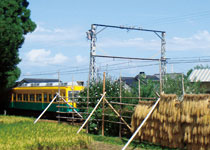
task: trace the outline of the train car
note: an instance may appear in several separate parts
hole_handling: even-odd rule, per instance
[[[74,86],[66,84],[62,84],[58,86],[58,84],[54,85],[52,84],[50,85],[45,83],[35,84],[31,83],[29,84],[21,85],[21,86],[13,88],[11,97],[10,108],[14,109],[29,110],[38,111],[42,111],[46,108],[60,90],[60,96],[68,102],[68,105],[64,102],[61,103],[62,99],[61,98],[59,103],[58,100],[60,98],[57,98],[48,109],[49,112],[56,112],[58,109],[58,103],[60,106],[69,106],[76,108],[76,103],[75,101],[78,95],[78,93],[84,89],[84,86],[78,85],[74,85]],[[62,107],[64,108],[60,107],[60,111],[67,112],[72,111],[72,108]]]

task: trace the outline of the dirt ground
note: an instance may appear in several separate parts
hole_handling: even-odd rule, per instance
[[[95,142],[90,146],[91,150],[120,150],[123,148],[123,144],[122,146],[118,145],[114,145],[101,142],[95,141],[97,142]],[[129,147],[125,150],[144,150],[142,149],[133,147]]]

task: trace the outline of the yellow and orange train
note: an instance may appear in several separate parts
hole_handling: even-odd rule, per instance
[[[12,94],[11,99],[10,108],[18,109],[31,110],[41,111],[45,109],[47,106],[49,104],[59,91],[60,91],[60,96],[72,106],[76,109],[76,103],[75,101],[78,95],[78,93],[84,89],[84,86],[78,85],[71,86],[67,85],[56,86],[50,85],[52,86],[40,86],[32,85],[30,86],[22,86],[16,87],[12,89]],[[54,101],[52,105],[49,107],[48,111],[55,112],[57,111],[57,108],[58,102]],[[68,108],[63,108],[64,110],[62,111],[72,111],[72,109]],[[67,103],[63,103],[64,106]]]

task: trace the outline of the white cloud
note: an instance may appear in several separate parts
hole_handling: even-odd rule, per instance
[[[80,55],[77,55],[76,57],[76,61],[78,64],[82,63],[87,62],[87,58]]]
[[[160,47],[160,41],[156,40],[146,40],[143,38],[133,38],[131,39],[126,40],[114,39],[106,39],[102,42],[97,44],[98,46],[103,47],[114,47],[125,48],[129,47],[142,48],[142,50],[149,49],[154,49],[152,50],[156,49],[155,50]]]
[[[168,40],[167,45],[167,49],[170,50],[177,50],[175,51],[184,50],[208,50],[209,52],[210,46],[210,33],[208,31],[204,30],[205,31],[201,31],[195,34],[190,37],[173,37],[173,38]]]
[[[166,37],[166,51],[171,50],[175,51],[179,51],[198,50],[209,51],[210,47],[210,34],[208,31],[204,30],[205,31],[201,31],[189,37],[175,37],[168,39]],[[136,38],[125,40],[116,39],[112,39],[108,38],[110,39],[104,39],[101,43],[97,43],[98,46],[104,48],[111,47],[128,48],[132,47],[137,48],[144,51],[147,50],[160,50],[160,40],[158,39],[147,40],[143,38]]]
[[[26,35],[26,42],[36,43],[34,42],[41,43],[55,45],[68,45],[72,44],[73,45],[77,45],[81,44],[81,39],[84,38],[85,40],[85,33],[81,32],[78,28],[64,29],[59,28],[55,28],[49,29],[51,28],[46,28],[40,25],[37,25],[37,27],[35,31],[31,33]]]
[[[40,49],[34,49],[30,51],[25,55],[25,60],[26,60],[28,64],[32,65],[41,66],[45,66],[50,65],[63,64],[67,62],[68,61],[68,57],[67,57],[60,53],[55,54],[54,56],[52,55],[50,50]]]

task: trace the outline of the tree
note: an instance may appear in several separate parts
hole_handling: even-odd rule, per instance
[[[172,78],[170,75],[167,75],[165,78],[164,91],[167,94],[175,94],[180,98],[182,97],[183,93],[183,83],[184,85],[184,90],[185,94],[194,94],[203,93],[204,91],[204,89],[200,87],[200,82],[191,83],[189,79],[189,76],[192,71],[192,69],[190,69],[187,73],[187,75],[183,75],[183,77],[180,73],[180,75],[176,75],[176,76]]]
[[[29,4],[26,0],[1,0],[0,3],[0,71],[1,69],[0,76],[0,96],[1,103],[0,107],[3,107],[2,102],[8,98],[4,97],[1,97],[7,95],[6,93],[9,89],[10,88],[15,85],[15,81],[19,78],[20,74],[20,70],[17,66],[17,64],[21,61],[19,57],[19,50],[24,42],[24,35],[35,30],[36,26],[36,25],[30,18],[30,10],[28,9],[27,8]],[[2,109],[4,108],[0,108],[0,110]]]
[[[145,97],[149,98],[153,97],[157,97],[157,94],[155,94],[156,92],[159,93],[159,81],[155,81],[148,79],[146,79],[145,75],[141,75],[139,76],[140,84],[140,91],[141,97]],[[137,82],[133,84],[132,89],[131,91],[133,96],[138,97],[139,95],[139,86],[138,82]]]
[[[184,90],[186,94],[194,94],[203,93],[204,91],[204,89],[200,87],[200,82],[191,83],[189,79],[190,73],[194,70],[190,69],[185,76],[184,74],[183,76],[183,80],[184,82],[182,82],[182,74],[176,74],[170,75],[172,74],[167,74],[164,78],[164,83],[163,90],[165,94],[175,94],[180,98],[182,97],[183,93],[183,86],[182,84],[184,83]],[[141,97],[157,97],[157,94],[156,96],[155,92],[159,93],[159,81],[153,81],[140,76],[141,86]],[[132,85],[132,92],[133,96],[138,96],[138,83],[135,83],[133,87]]]
[[[92,81],[90,82],[89,93],[90,98],[89,99],[90,105],[89,103],[89,108],[88,112],[90,113],[93,109],[101,97],[101,95],[103,92],[103,80],[99,78],[97,81]],[[105,83],[106,97],[110,97],[107,99],[110,101],[119,102],[120,90],[120,84],[119,80],[113,80],[112,78],[108,77],[107,77],[105,81]],[[91,123],[89,126],[89,132],[92,133],[99,134],[101,131],[100,127],[101,127],[102,109],[102,102],[91,117]],[[119,134],[119,126],[120,125],[107,122],[106,121],[105,128],[105,135],[109,135],[116,136]],[[78,99],[79,103],[78,107],[80,108],[84,108],[88,105],[87,104],[82,102],[87,102],[87,99],[83,97],[87,97],[87,87],[79,94],[81,98]],[[105,116],[105,120],[115,121],[119,119],[113,111],[108,107],[109,106],[105,107],[105,114],[109,114],[111,116]],[[114,106],[116,110],[121,110],[122,115],[126,115],[127,111],[129,110],[133,110],[133,107],[129,106],[122,106],[121,109],[119,105],[114,105]],[[123,84],[122,82],[121,95],[123,97],[131,97],[131,93],[125,89],[123,88]],[[127,100],[123,99],[122,101],[123,103],[127,103],[131,100]],[[79,111],[87,111],[83,109]],[[84,119],[88,117],[84,115]],[[125,119],[128,123],[130,120],[129,121]],[[114,97],[118,97],[119,98],[114,98]],[[138,104],[138,100],[137,98],[137,102]]]

